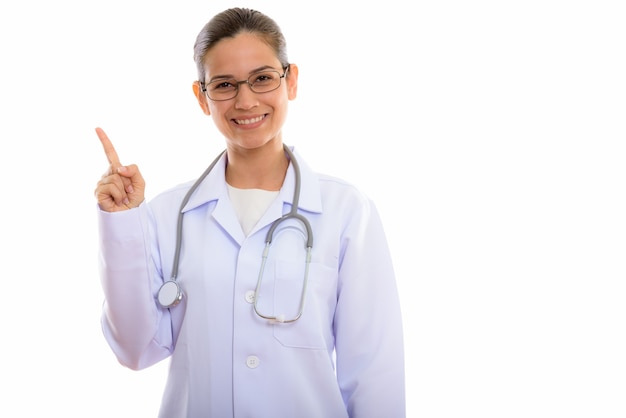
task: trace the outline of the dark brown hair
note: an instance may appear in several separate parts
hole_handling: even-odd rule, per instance
[[[232,38],[242,32],[247,32],[256,35],[274,50],[282,66],[285,67],[289,65],[286,48],[286,41],[280,28],[274,20],[256,10],[245,8],[231,8],[217,14],[202,28],[196,39],[194,46],[194,58],[197,68],[199,81],[204,82],[205,74],[204,60],[208,51],[224,38]]]

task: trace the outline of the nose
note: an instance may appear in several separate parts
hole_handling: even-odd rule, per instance
[[[258,101],[258,95],[253,92],[247,80],[243,80],[238,82],[238,93],[235,99],[235,107],[239,109],[249,109],[257,105]]]

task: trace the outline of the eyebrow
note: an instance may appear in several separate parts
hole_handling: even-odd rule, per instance
[[[279,71],[277,69],[269,65],[264,65],[259,67],[258,67],[250,71],[249,70],[248,76],[249,76],[255,73],[267,70]],[[210,83],[213,82],[217,80],[232,79],[237,79],[233,76],[235,75],[228,74],[224,74],[226,75],[217,75],[211,78],[206,82]]]

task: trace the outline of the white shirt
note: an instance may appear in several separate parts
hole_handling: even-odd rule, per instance
[[[393,267],[382,224],[374,204],[350,184],[338,179],[314,173],[294,151],[300,165],[302,182],[298,211],[310,221],[313,233],[313,247],[303,316],[294,323],[272,324],[256,315],[252,306],[267,231],[274,220],[291,209],[295,178],[291,166],[279,195],[246,237],[229,199],[225,178],[224,155],[184,207],[183,234],[178,280],[185,293],[182,303],[170,309],[162,309],[154,299],[161,284],[171,276],[176,238],[176,226],[180,203],[193,181],[173,188],[131,210],[112,213],[99,211],[101,277],[105,298],[102,322],[104,335],[121,364],[139,371],[169,357],[170,369],[159,415],[164,418],[230,417],[283,418],[400,418],[405,416],[404,356],[401,314]],[[299,222],[290,220],[276,230],[264,272],[257,308],[263,313],[290,316],[297,312],[304,275],[305,255],[305,233]]]
[[[246,236],[251,232],[253,228],[279,193],[278,191],[270,191],[259,189],[240,189],[227,184],[228,194],[240,224]]]

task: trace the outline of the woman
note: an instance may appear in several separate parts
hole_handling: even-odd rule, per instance
[[[101,248],[101,276],[105,298],[102,323],[104,335],[121,364],[137,371],[170,357],[170,369],[160,411],[161,417],[324,417],[401,417],[405,415],[403,344],[401,315],[393,268],[382,225],[375,206],[354,187],[342,180],[313,172],[294,148],[284,146],[281,131],[287,116],[288,102],[297,96],[298,67],[287,60],[285,39],[275,21],[257,11],[237,7],[218,14],[199,33],[194,48],[199,80],[193,83],[193,91],[203,112],[211,117],[226,141],[226,150],[201,179],[169,189],[147,203],[144,198],[145,181],[136,165],[122,165],[103,129],[96,129],[111,166],[96,186]],[[273,223],[287,213],[288,217],[278,224]]]

